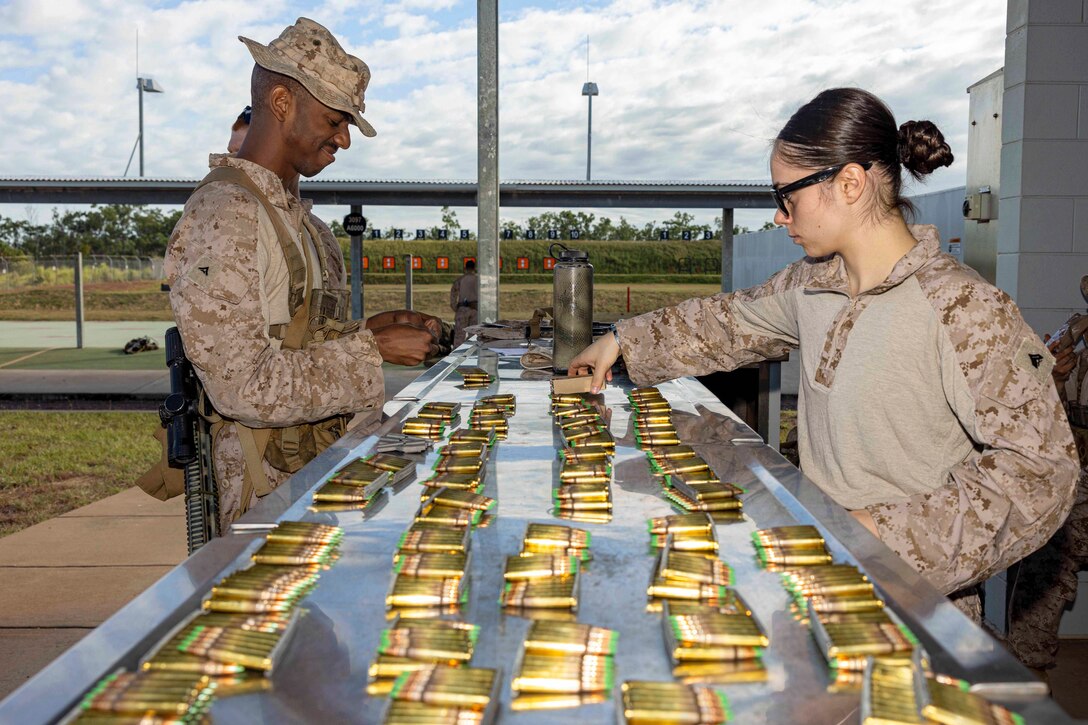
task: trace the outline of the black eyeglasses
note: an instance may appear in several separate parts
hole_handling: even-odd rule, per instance
[[[817,184],[832,178],[840,172],[847,164],[839,164],[819,171],[778,188],[773,188],[771,193],[777,207],[784,216],[788,217],[792,215],[786,205],[790,195],[800,189]],[[872,161],[858,164],[866,171],[872,167]]]

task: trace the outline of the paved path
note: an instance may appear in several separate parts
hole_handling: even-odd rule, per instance
[[[183,502],[182,496],[163,503],[135,488],[123,492],[0,539],[0,667],[0,698],[12,691],[184,559],[186,555]]]
[[[76,347],[76,326],[74,320],[70,322],[46,321],[0,321],[0,348],[29,348]],[[164,341],[165,330],[175,325],[172,321],[120,321],[114,322],[97,321],[84,323],[84,347],[120,348],[131,339],[149,335],[161,346]]]

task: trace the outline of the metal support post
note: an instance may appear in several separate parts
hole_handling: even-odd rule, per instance
[[[477,0],[478,90],[477,124],[478,128],[478,187],[477,198],[478,220],[477,259],[479,293],[479,323],[494,322],[499,318],[499,99],[498,88],[498,0]]]
[[[84,304],[83,275],[83,266],[82,253],[77,251],[74,267],[75,303],[76,329],[76,346],[79,350],[83,348]]]
[[[757,431],[764,439],[767,445],[777,451],[780,449],[781,393],[781,362],[776,360],[759,362],[759,372],[757,412]]]
[[[734,208],[722,208],[721,262],[721,292],[733,292],[733,263],[734,241],[733,231],[734,223]]]
[[[350,239],[351,291],[351,299],[352,319],[363,319],[364,308],[363,299],[362,238],[362,234],[351,234]],[[362,214],[362,206],[354,203],[351,207],[351,214]]]
[[[591,151],[592,129],[592,95],[588,95],[588,111],[587,134],[587,163],[586,180],[591,181]]]
[[[139,117],[139,130],[138,134],[139,154],[139,176],[144,177],[144,136],[143,131],[144,125],[143,102],[143,79],[138,77]]]
[[[413,270],[412,266],[413,254],[404,255],[405,267],[405,309],[409,310],[413,310]]]

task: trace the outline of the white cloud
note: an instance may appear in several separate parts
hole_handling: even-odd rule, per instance
[[[858,84],[885,98],[900,121],[928,117],[943,129],[957,156],[956,165],[933,175],[929,190],[963,183],[966,154],[967,86],[1003,65],[1005,4],[1002,0],[924,0],[890,5],[876,0],[761,0],[617,0],[599,7],[559,7],[545,2],[513,12],[500,28],[501,175],[505,178],[582,178],[585,166],[586,100],[579,92],[586,78],[585,37],[591,35],[591,77],[602,89],[593,106],[593,165],[595,179],[766,179],[768,142],[795,109],[825,87]],[[154,77],[167,92],[144,98],[148,176],[199,178],[208,152],[225,146],[229,125],[247,100],[250,58],[237,35],[268,41],[301,14],[328,24],[348,50],[364,58],[373,70],[366,111],[380,134],[374,140],[355,135],[353,146],[325,174],[331,178],[472,179],[476,168],[476,36],[472,21],[453,26],[440,19],[452,8],[475,14],[468,0],[327,0],[311,3],[191,0],[169,8],[128,0],[11,1],[0,7],[0,91],[6,100],[0,107],[0,175],[119,176],[136,137],[135,34],[140,28],[140,73]],[[432,210],[404,210],[404,227],[426,223]],[[672,216],[664,210],[644,213],[646,218]]]

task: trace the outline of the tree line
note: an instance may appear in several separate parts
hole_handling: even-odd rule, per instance
[[[163,255],[170,235],[182,213],[180,209],[168,212],[142,205],[95,205],[86,210],[53,210],[49,222],[39,223],[34,218],[19,220],[0,215],[0,256],[67,256],[76,254],[119,255],[154,257]],[[692,239],[702,239],[705,231],[718,236],[721,230],[721,217],[716,217],[713,224],[695,224],[695,215],[679,211],[663,222],[651,221],[640,226],[631,223],[622,216],[618,220],[589,213],[564,210],[545,212],[520,223],[509,220],[501,220],[502,237],[523,240],[530,229],[535,231],[537,239],[546,238],[548,230],[558,230],[560,239],[570,239],[570,230],[576,230],[580,238],[607,241],[658,241],[665,230],[671,239],[678,240],[684,231],[691,232]],[[438,239],[440,229],[446,229],[450,239],[459,239],[462,227],[455,212],[444,206],[440,226],[422,229],[427,239]],[[378,238],[393,239],[396,230],[371,222],[367,237],[375,230],[380,231]],[[339,221],[334,219],[330,225],[337,237],[347,237]],[[417,229],[403,229],[403,239],[415,239]],[[749,232],[747,227],[734,226],[734,234]],[[475,232],[469,232],[468,239],[476,239]],[[774,228],[769,221],[762,228]]]

